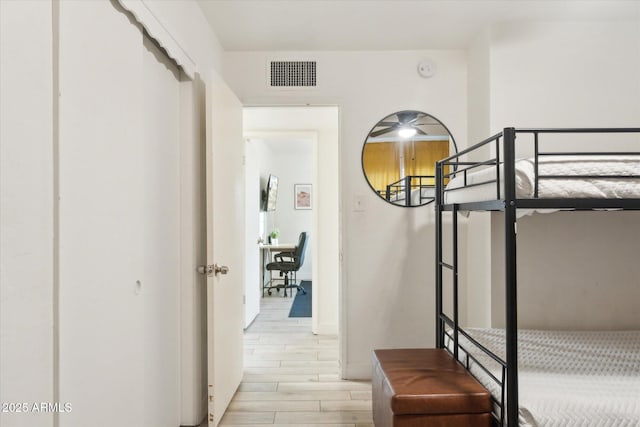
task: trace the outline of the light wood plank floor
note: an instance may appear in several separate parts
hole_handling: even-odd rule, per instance
[[[311,334],[311,318],[289,318],[288,314],[293,298],[284,298],[275,294],[262,299],[261,313],[244,334],[245,355],[243,380],[221,422],[224,427],[240,426],[244,427],[269,425],[307,427],[373,427],[371,401],[371,382],[346,381],[339,379],[338,336],[324,336]]]

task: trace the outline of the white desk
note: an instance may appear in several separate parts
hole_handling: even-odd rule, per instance
[[[272,259],[272,254],[278,252],[295,250],[297,244],[289,243],[280,243],[276,245],[268,244],[262,244],[262,243],[258,245],[262,252],[262,281],[261,285],[263,294],[264,297],[264,292],[265,288],[269,286],[271,281],[270,280],[265,283],[266,273],[266,266]]]
[[[281,251],[292,250],[296,248],[296,244],[292,243],[280,243],[276,245],[268,244],[263,244],[263,243],[259,245],[260,249],[265,249],[271,251]]]

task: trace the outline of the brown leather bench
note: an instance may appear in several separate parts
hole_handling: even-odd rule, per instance
[[[454,427],[458,426],[471,427],[489,427],[492,423],[490,393],[443,349],[390,349],[388,350],[374,350],[372,357],[373,361],[373,418],[376,427],[429,427],[433,426]]]

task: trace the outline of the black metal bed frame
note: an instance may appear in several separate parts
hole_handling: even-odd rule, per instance
[[[619,133],[640,134],[640,128],[576,128],[554,129],[518,129],[511,127],[469,148],[436,163],[436,347],[449,350],[458,362],[460,350],[464,352],[464,364],[468,370],[471,361],[485,372],[501,389],[500,398],[491,396],[500,413],[493,412],[496,425],[518,426],[518,388],[517,297],[516,210],[520,208],[538,209],[579,210],[611,209],[622,210],[640,210],[640,199],[538,198],[538,184],[541,179],[609,179],[628,178],[639,179],[640,175],[540,175],[538,170],[539,158],[552,155],[607,156],[640,155],[640,144],[637,152],[588,152],[540,151],[539,139],[542,134],[606,134]],[[505,339],[506,361],[481,344],[460,327],[458,307],[458,211],[504,211],[505,248]],[[534,194],[533,198],[521,199],[516,198],[515,172],[516,152],[516,138],[518,134],[533,134]],[[449,191],[445,186],[450,179],[461,174],[464,178],[464,188],[496,182],[495,200],[456,204],[444,204],[444,194]],[[452,263],[445,263],[443,257],[443,215],[445,211],[452,212],[453,246]],[[474,346],[501,366],[501,377],[497,378],[466,348],[459,344],[460,334]],[[453,319],[443,312],[443,272],[445,268],[452,271]],[[490,144],[495,144],[495,158],[476,162],[460,160],[464,156]],[[467,174],[475,170],[495,167],[495,179],[467,185]],[[453,350],[445,345],[445,335],[452,342]],[[444,173],[448,165],[450,172]],[[504,186],[502,191],[501,180]]]
[[[412,205],[411,200],[411,191],[414,189],[431,188],[435,188],[435,184],[425,184],[425,180],[435,180],[435,176],[431,175],[409,175],[401,179],[386,186],[386,200],[394,203],[398,201],[405,201],[404,206],[420,206],[435,199],[433,198],[435,197],[423,196],[421,191],[418,205]],[[395,200],[391,200],[394,195],[399,195],[404,193],[404,198],[398,198]]]

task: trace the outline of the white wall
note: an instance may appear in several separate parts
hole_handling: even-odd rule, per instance
[[[54,402],[54,366],[56,362],[55,337],[55,294],[54,199],[55,173],[54,169],[53,70],[52,33],[52,4],[48,2],[11,2],[1,1],[0,6],[0,315],[0,402]],[[0,415],[0,425],[7,427],[53,426],[53,413],[9,413],[2,411]]]
[[[489,266],[491,261],[491,240],[490,213],[477,212],[466,218],[459,216],[460,240],[466,243],[459,246],[460,252],[460,260],[465,267],[460,271],[459,280],[460,321],[464,324],[480,327],[488,327],[491,323],[491,279]],[[469,145],[482,141],[490,135],[489,127],[490,109],[490,78],[491,74],[490,53],[490,30],[486,29],[476,36],[468,49],[468,137]],[[474,153],[469,157],[475,160],[486,158],[489,150],[481,149],[478,153]]]
[[[618,329],[639,329],[640,322],[640,265],[637,261],[637,255],[640,251],[640,218],[638,212],[560,212],[551,214],[537,214],[518,221],[518,319],[520,327],[534,329],[606,330]],[[493,327],[504,327],[504,277],[503,218],[501,214],[494,214],[492,218],[493,234]]]
[[[293,208],[293,181],[287,189],[286,184],[279,188],[278,204],[284,208],[265,214],[268,227],[272,227],[276,220],[280,223],[280,210],[304,221],[311,213],[312,219],[310,241],[305,262],[312,271],[313,288],[312,327],[313,333],[328,334],[336,334],[338,330],[339,255],[338,251],[339,215],[339,194],[338,177],[335,172],[338,166],[338,110],[334,107],[311,107],[275,108],[245,108],[245,130],[247,135],[256,135],[265,138],[284,138],[290,141],[313,140],[313,149],[312,158],[316,160],[310,164],[311,181],[314,185],[313,190],[312,211],[286,211]],[[268,169],[279,162],[280,154],[266,148],[261,150],[261,167],[265,175],[269,173]],[[292,228],[288,237],[282,236],[296,243],[299,232]],[[279,201],[282,195],[286,201]],[[288,162],[285,158],[283,166]]]
[[[490,29],[489,67],[488,90],[484,103],[490,106],[489,127],[492,134],[505,126],[526,127],[580,127],[637,126],[640,115],[640,28],[637,23],[591,23],[499,24]],[[637,237],[628,238],[630,231],[638,228],[640,217],[628,214],[552,214],[519,220],[518,236],[519,268],[520,326],[550,328],[594,328],[639,327],[637,310],[629,306],[629,316],[623,314],[625,309],[608,310],[612,306],[627,307],[629,301],[637,300],[637,273],[628,255],[639,252]],[[502,224],[493,217],[491,236],[484,239],[483,246],[490,242],[493,248],[492,293],[492,323],[500,326],[504,321]],[[629,147],[630,138],[597,135],[578,139],[553,139],[554,144],[569,142],[572,149],[582,143],[582,148],[596,149],[600,147],[625,149]],[[486,264],[484,271],[476,269],[476,275],[487,280]],[[569,267],[559,264],[557,260],[567,260]],[[628,267],[622,267],[622,259],[630,261]],[[519,154],[526,155],[529,150],[523,150]]]
[[[620,126],[636,125],[640,116],[640,29],[637,22],[597,23],[564,23],[516,24],[503,24],[492,27],[491,44],[490,102],[491,108],[490,127],[492,132],[500,131],[503,126],[527,127]]]
[[[421,110],[434,115],[448,126],[460,147],[465,147],[466,123],[466,56],[464,51],[405,51],[401,52],[316,52],[312,53],[236,52],[226,54],[224,73],[226,80],[246,105],[340,105],[340,189],[343,271],[341,295],[342,303],[343,375],[348,378],[366,378],[370,376],[370,353],[374,348],[416,346],[434,345],[434,248],[433,215],[431,207],[408,209],[388,205],[371,191],[362,173],[361,152],[365,137],[375,123],[392,112],[407,109]],[[267,58],[284,57],[289,58],[312,57],[318,61],[318,88],[313,90],[278,91],[266,88],[265,69]],[[425,57],[435,59],[439,73],[431,79],[420,78],[416,70],[418,62]],[[357,196],[364,202],[364,211],[354,211],[354,201]],[[336,170],[323,172],[335,176]],[[318,167],[323,168],[322,156]]]

